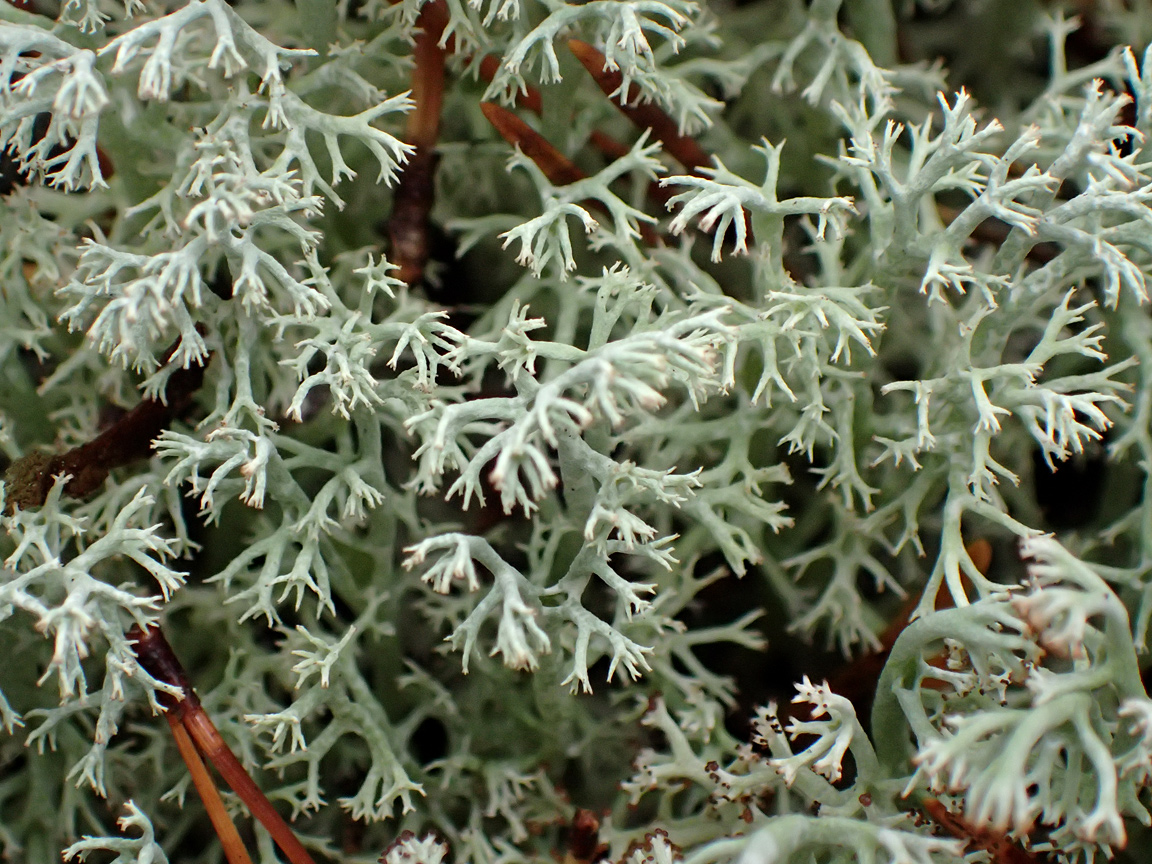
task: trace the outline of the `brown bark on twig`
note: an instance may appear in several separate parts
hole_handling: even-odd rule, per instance
[[[446,49],[439,46],[448,17],[444,0],[436,0],[420,9],[413,53],[415,64],[412,77],[412,96],[416,108],[408,115],[406,139],[415,149],[400,175],[393,199],[393,208],[388,224],[392,261],[399,266],[399,278],[410,285],[421,281],[429,256],[429,216],[434,203],[434,184],[437,159],[435,149],[438,140],[443,99]]]
[[[9,467],[5,477],[7,491],[6,508],[10,513],[15,507],[25,508],[43,505],[56,477],[63,474],[72,476],[63,489],[66,495],[78,498],[89,496],[102,485],[110,471],[151,455],[152,443],[159,434],[191,407],[195,395],[203,383],[205,366],[192,366],[174,371],[167,382],[164,400],[144,399],[93,439],[62,454],[52,455],[42,451],[35,451],[16,461]],[[169,358],[176,349],[168,351]]]

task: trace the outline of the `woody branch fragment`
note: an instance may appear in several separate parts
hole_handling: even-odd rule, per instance
[[[63,492],[75,498],[87,497],[99,488],[112,470],[150,456],[153,441],[176,419],[187,412],[204,380],[205,366],[190,366],[174,371],[169,379],[163,400],[145,398],[92,440],[60,454],[53,455],[43,451],[34,451],[10,465],[5,476],[8,509],[36,507],[43,505],[57,475],[70,475]]]

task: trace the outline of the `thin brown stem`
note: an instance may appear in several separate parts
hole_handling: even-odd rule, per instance
[[[309,854],[286,823],[240,763],[225,742],[217,729],[197,701],[195,708],[186,712],[183,723],[199,749],[209,760],[229,785],[241,798],[255,817],[260,821],[292,864],[314,864]]]
[[[513,112],[495,103],[483,101],[480,106],[483,114],[504,139],[519,149],[535,163],[553,185],[562,186],[584,179],[586,175],[546,139]]]
[[[209,760],[235,793],[242,799],[250,811],[261,823],[292,864],[314,864],[310,855],[234,755],[205,711],[189,682],[188,676],[158,626],[146,631],[135,626],[128,635],[136,644],[137,660],[153,678],[178,687],[182,690],[183,698],[178,700],[170,697],[161,698],[166,708],[175,715],[203,755]]]

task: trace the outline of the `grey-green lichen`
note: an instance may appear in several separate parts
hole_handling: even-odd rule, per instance
[[[990,860],[990,837],[1067,862],[1149,854],[1152,707],[1140,679],[1152,606],[1152,214],[1150,18],[1142,3],[1083,3],[1083,22],[1043,3],[759,0],[742,4],[680,0],[441,0],[447,66],[431,221],[455,249],[432,257],[421,286],[400,282],[381,238],[406,161],[413,41],[424,2],[49,1],[0,6],[0,143],[18,175],[0,205],[0,450],[13,466],[1,495],[0,852],[13,862],[112,853],[118,862],[221,860],[158,710],[166,686],[139,667],[127,631],[160,622],[228,742],[320,860],[500,864],[550,858],[577,806],[599,812],[607,857],[628,864]],[[855,657],[889,651],[877,680],[849,666],[874,697],[871,712],[798,669],[793,711],[741,703],[735,680],[768,634]],[[146,453],[111,464],[77,497],[52,459],[116,437],[135,405],[167,405],[176,377],[203,368]],[[601,50],[625,97],[655,104],[712,155],[711,168],[685,172],[653,133],[632,127],[569,53],[570,37]],[[508,146],[481,114],[483,100],[510,105],[531,87],[541,91],[541,114],[518,112],[584,175],[558,186],[530,154]],[[1098,501],[1045,498],[1071,464],[1104,475]],[[929,797],[953,811],[959,839],[922,813]],[[248,835],[260,861],[277,855],[259,829]],[[885,642],[903,601],[915,620]],[[498,58],[487,84],[478,77],[484,56]],[[990,568],[972,549],[991,543]]]

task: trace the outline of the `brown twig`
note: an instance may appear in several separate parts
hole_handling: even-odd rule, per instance
[[[393,262],[399,266],[399,278],[410,285],[421,281],[429,256],[429,217],[434,201],[434,184],[437,159],[435,148],[438,140],[443,99],[446,49],[438,45],[448,20],[444,0],[435,0],[423,6],[419,14],[413,52],[412,95],[416,107],[407,117],[406,140],[415,148],[401,172],[393,199],[393,209],[387,225]]]
[[[250,811],[261,823],[292,864],[314,864],[312,858],[286,823],[252,779],[232,752],[203,708],[190,683],[187,675],[158,626],[146,631],[137,626],[129,632],[129,638],[135,641],[137,658],[142,667],[155,679],[180,688],[182,695],[180,700],[161,693],[161,702],[188,734],[198,750],[209,760],[235,793],[242,799]]]
[[[445,0],[435,0],[422,6],[416,23],[417,29],[413,51],[414,64],[411,92],[415,107],[407,119],[406,139],[414,148],[400,175],[393,197],[393,209],[387,223],[387,231],[391,246],[391,259],[399,268],[398,278],[411,285],[421,281],[431,253],[430,234],[430,215],[435,199],[435,175],[438,159],[436,148],[439,138],[447,55],[455,51],[455,38],[450,38],[440,46],[449,18]],[[540,115],[543,101],[538,90],[530,87],[516,94],[516,103]],[[479,60],[478,69],[481,77],[490,82],[499,70],[500,58],[487,54]]]
[[[567,185],[585,179],[586,175],[546,139],[511,111],[495,103],[483,102],[480,107],[484,115],[505,140],[517,147],[537,165],[552,184],[558,186]]]
[[[203,382],[205,365],[177,369],[169,377],[163,399],[144,399],[93,439],[62,454],[52,455],[42,451],[35,451],[14,462],[5,474],[7,510],[43,505],[56,477],[65,473],[71,477],[64,488],[65,494],[78,498],[87,497],[102,485],[111,470],[151,456],[153,440],[177,418],[187,411]],[[175,346],[168,354],[169,359],[175,350]]]

